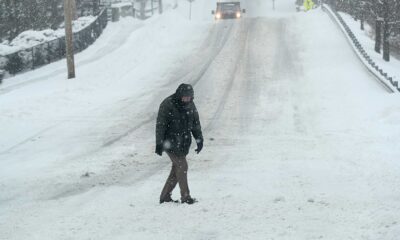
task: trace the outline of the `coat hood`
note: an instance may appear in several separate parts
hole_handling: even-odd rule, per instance
[[[176,91],[175,95],[178,100],[184,96],[188,96],[192,97],[193,100],[194,96],[194,92],[193,87],[189,84],[184,84],[184,83],[180,85],[179,86]]]

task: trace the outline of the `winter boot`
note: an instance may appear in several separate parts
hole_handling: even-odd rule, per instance
[[[197,202],[197,201],[196,199],[189,196],[187,197],[186,197],[182,199],[181,198],[181,203],[193,204]]]
[[[166,198],[160,199],[160,204],[164,203],[165,202],[170,202],[177,203],[180,201],[174,200],[172,199],[170,194],[165,197]]]

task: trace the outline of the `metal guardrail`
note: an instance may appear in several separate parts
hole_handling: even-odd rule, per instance
[[[322,7],[324,11],[328,12],[331,16],[341,28],[344,33],[348,39],[357,55],[370,72],[383,84],[392,92],[396,91],[400,92],[400,87],[398,81],[394,81],[392,76],[390,76],[380,67],[377,64],[369,55],[365,50],[354,34],[350,28],[337,11],[332,10],[330,7],[323,3]]]
[[[4,77],[4,73],[5,71],[12,75],[31,69],[34,69],[65,58],[66,53],[65,44],[65,36],[57,39],[50,41],[10,54],[4,56],[0,55],[0,73],[3,72],[3,76],[0,77],[0,83],[2,77]],[[107,16],[107,10],[102,10],[95,21],[80,31],[74,33],[74,52],[77,53],[84,50],[94,42],[101,34],[106,26],[108,21]]]

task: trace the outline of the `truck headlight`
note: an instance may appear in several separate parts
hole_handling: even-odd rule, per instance
[[[221,14],[222,13],[218,12],[216,14],[216,19],[220,19],[221,18]]]
[[[237,12],[236,15],[237,18],[240,18],[241,17],[241,13],[239,12]]]

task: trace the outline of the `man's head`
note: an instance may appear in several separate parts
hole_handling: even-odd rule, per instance
[[[194,97],[194,92],[193,87],[189,84],[181,84],[176,91],[176,97],[181,103],[186,104],[187,104],[193,101]]]

